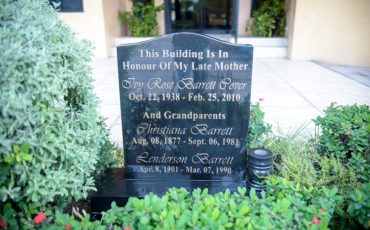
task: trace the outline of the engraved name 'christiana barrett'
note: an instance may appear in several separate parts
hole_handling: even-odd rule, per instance
[[[186,132],[187,128],[182,128],[160,127],[153,127],[151,123],[142,123],[136,127],[137,134],[156,134],[160,135],[167,134],[175,134],[182,135],[186,134]],[[218,135],[227,136],[232,135],[233,127],[221,128],[209,128],[207,124],[195,124],[197,125],[191,127],[190,130],[191,134],[196,135]]]

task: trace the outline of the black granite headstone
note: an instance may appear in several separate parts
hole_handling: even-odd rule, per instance
[[[124,162],[125,170],[115,170],[104,177],[125,185],[116,189],[101,180],[97,183],[98,191],[95,195],[100,197],[109,196],[117,198],[124,196],[143,196],[151,191],[162,196],[169,187],[185,187],[190,191],[196,187],[207,188],[213,193],[227,189],[235,190],[240,186],[245,188],[247,145],[253,52],[253,46],[230,44],[207,36],[190,33],[181,33],[168,35],[137,44],[118,46],[117,51],[124,153]],[[108,199],[104,203],[112,201]]]

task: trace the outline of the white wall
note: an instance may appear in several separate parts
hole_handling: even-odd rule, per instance
[[[351,1],[345,0],[294,0],[294,22],[289,28],[293,30],[290,37],[290,47],[288,53],[288,57],[292,59],[297,59],[314,60],[338,64],[342,64],[364,66],[370,66],[370,0],[355,0]]]
[[[122,27],[119,23],[118,12],[119,10],[124,11],[124,0],[83,0],[83,4],[84,12],[68,13],[60,13],[59,17],[75,31],[79,39],[85,38],[93,42],[95,47],[94,53],[95,57],[100,57],[104,58],[110,56],[112,48],[114,45],[114,38],[118,36],[122,33],[121,29]]]

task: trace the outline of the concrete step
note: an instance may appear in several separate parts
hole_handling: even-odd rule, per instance
[[[260,37],[238,37],[237,43],[240,44],[250,44],[254,46],[254,57],[264,57],[285,58],[287,55],[287,48],[288,42],[287,38],[281,37],[274,37],[270,38]]]
[[[154,38],[156,37],[117,37],[119,38],[115,38],[115,45],[118,46],[124,44],[128,44],[141,42],[149,40]]]
[[[288,42],[287,38],[283,37],[273,37],[269,38],[261,37],[238,37],[237,43],[240,44],[250,44],[256,47],[287,47],[288,43]]]
[[[287,48],[288,42],[287,38],[281,37],[266,38],[262,37],[238,37],[237,44],[250,44],[254,46],[254,57],[266,57],[285,58],[287,54]],[[136,43],[146,41],[155,38],[155,37],[120,37],[115,39],[115,45],[118,46],[118,45]],[[233,37],[229,35],[208,35],[218,39],[232,43],[235,42]],[[112,56],[116,56],[116,47],[112,47]]]

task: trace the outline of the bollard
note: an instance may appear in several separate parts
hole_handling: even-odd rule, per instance
[[[262,183],[265,180],[260,176],[266,176],[273,172],[272,162],[273,154],[270,150],[263,148],[255,148],[249,150],[248,153],[247,174],[248,178],[246,183],[248,191],[248,195],[251,188],[254,188],[258,197],[260,197],[261,192],[266,190],[266,185]]]

